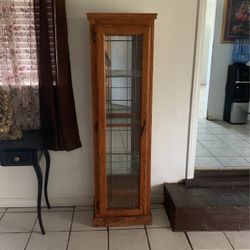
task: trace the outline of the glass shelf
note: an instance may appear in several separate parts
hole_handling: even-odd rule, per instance
[[[128,36],[120,35],[113,36],[115,35],[111,36],[105,36],[105,42],[109,43],[120,42],[126,43],[129,42],[137,43],[142,41],[143,39],[141,35]]]
[[[128,40],[124,39],[118,39],[120,38],[116,39],[105,39],[105,42],[125,42],[123,43],[127,42],[125,43],[130,42],[135,42],[131,39],[126,39]],[[137,43],[139,41],[142,41],[142,39],[137,39]]]
[[[141,72],[138,70],[107,70],[106,72],[106,76],[107,78],[111,78],[126,77],[124,78],[131,77],[141,77]]]

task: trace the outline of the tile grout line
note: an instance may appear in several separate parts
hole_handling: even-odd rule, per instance
[[[6,213],[8,208],[5,208],[5,210],[0,217],[0,222],[1,220],[4,216]]]
[[[30,234],[30,231],[26,231],[22,232],[4,232],[0,233],[0,235],[4,235],[9,234],[7,235],[18,234]]]
[[[146,226],[146,229],[150,229],[148,230],[155,229],[167,229],[165,228],[170,229],[171,227],[171,225],[167,226]]]
[[[184,233],[189,244],[191,248],[191,250],[195,250],[194,249],[192,245],[191,241],[187,233],[188,232],[184,232]]]
[[[224,166],[221,162],[216,159],[216,158],[204,144],[203,146],[203,144],[198,138],[198,128],[197,131],[197,141],[212,155],[209,157],[212,157],[219,162],[222,166],[223,168]],[[216,137],[216,141],[217,139],[218,141],[223,142],[223,141],[210,131],[211,134]],[[216,169],[220,169],[222,167],[216,167]],[[209,128],[205,127],[203,128],[205,128],[209,130]],[[195,153],[195,158],[197,158],[196,154]],[[196,164],[195,163],[195,168],[197,168]],[[206,140],[205,140],[203,141],[208,141]],[[203,157],[208,157],[206,156],[205,156]],[[197,151],[197,148],[196,149]]]
[[[248,159],[247,161],[245,157],[241,155],[236,151],[235,150],[233,147],[234,146],[229,145],[219,138],[222,143],[223,143],[232,150],[237,153],[240,157],[245,158],[245,159],[248,163]],[[231,133],[237,135],[238,137],[244,141],[246,141],[240,137],[237,133]],[[226,167],[228,166],[224,166],[220,160],[218,159],[216,158],[218,157],[214,157],[225,167]],[[210,150],[209,152],[211,153]],[[250,148],[250,145],[249,146]]]
[[[65,210],[55,209],[54,211],[52,206],[50,211],[46,210],[43,210],[43,207],[41,211],[44,215],[44,213],[50,213],[65,212],[73,212],[73,209],[67,210],[66,208]],[[36,210],[32,211],[22,211],[22,208],[16,208],[20,211],[16,210],[18,211],[9,211],[7,210],[12,208],[8,208],[6,211],[6,213],[11,214],[26,213],[37,213],[37,211]]]
[[[223,167],[228,168],[234,168],[232,169],[237,168],[244,169],[245,168],[249,168],[249,166],[229,166],[223,165],[223,163],[219,160],[221,159],[216,158],[219,157],[223,157],[223,156],[217,156],[217,157],[215,157],[217,161],[219,161],[223,166]],[[243,156],[225,156],[224,157],[231,158],[236,158],[234,157],[242,158],[248,162]]]
[[[91,230],[85,229],[87,230],[77,230],[71,231],[75,233],[76,232],[101,232],[108,231],[104,229],[100,230]],[[46,230],[46,233],[62,233],[69,232],[69,230]],[[27,233],[31,233],[27,231],[23,232],[19,232],[15,231],[16,232],[0,232],[0,235],[5,234],[14,234]],[[119,230],[133,230],[132,229],[116,229]],[[39,233],[39,231],[32,231],[35,233]],[[135,231],[136,230],[138,230],[140,228],[136,229],[134,229]]]
[[[234,166],[227,166],[222,163],[217,157],[239,157],[247,161],[248,163],[248,161],[245,157],[241,155],[236,151],[235,152],[234,148],[229,145],[226,144],[227,147],[233,151],[233,152],[239,154],[235,156],[215,156],[210,150],[210,148],[208,148],[200,142],[205,149],[212,155],[210,156],[196,156],[196,158],[199,157],[212,157],[216,160],[221,164],[223,168],[229,168]],[[237,166],[240,168],[246,168],[250,166],[248,166]],[[219,137],[218,139],[219,141],[224,143]],[[223,147],[218,147],[218,149],[223,149]],[[221,167],[217,167],[216,169],[221,169]]]
[[[235,250],[234,246],[233,245],[229,239],[224,231],[223,232],[223,233],[226,238],[231,246],[233,250]]]
[[[46,211],[41,210],[42,213],[44,214],[48,213],[63,212],[73,212],[73,210],[60,210],[48,211],[44,210]],[[11,211],[9,212],[5,212],[9,214],[18,213],[37,213],[37,211]],[[51,209],[53,209],[52,207]]]
[[[113,228],[108,230],[113,231],[122,231],[127,230],[125,231],[138,230],[143,230],[144,228],[143,227],[139,228],[140,227],[136,228],[126,228],[126,226],[123,227],[125,228]]]
[[[208,129],[211,134],[217,138],[215,139],[225,144],[229,149],[234,150],[232,151],[238,154],[238,157],[242,157],[244,160],[244,156],[243,158],[237,151],[235,151],[233,147],[225,143],[221,138],[217,136],[217,134],[211,130],[211,128],[205,126],[204,128]],[[222,164],[223,167],[227,167],[228,166],[224,166],[224,165],[218,158],[217,160],[217,156],[214,155],[209,149],[210,148],[208,148],[201,143],[209,153],[211,153],[212,156],[221,164]],[[241,139],[245,141],[245,140],[234,131],[227,130],[231,133],[229,134],[231,134],[235,135]],[[221,125],[224,129],[228,129],[229,128],[225,128],[225,127]],[[198,128],[197,131],[198,133]],[[222,133],[221,135],[223,135]]]
[[[77,230],[71,231],[75,233],[86,232],[103,232],[107,231],[107,229],[103,229],[97,230],[99,229],[94,230],[87,229],[83,230]],[[138,230],[142,230],[145,228],[120,228],[118,229],[111,229],[108,231],[125,231]],[[153,227],[148,227],[147,229],[151,230],[152,229],[171,229],[171,226],[155,226]],[[46,233],[62,233],[69,232],[69,230],[46,230]],[[28,232],[1,232],[0,235],[3,234],[13,234],[26,233],[30,233]],[[39,231],[32,231],[35,233],[39,233]]]
[[[38,217],[37,215],[31,231],[26,244],[24,250],[26,250],[30,241],[32,235],[34,231],[34,229],[38,219]]]
[[[146,236],[149,249],[150,250],[151,250],[151,247],[149,238],[146,226],[144,224],[144,228]]]
[[[110,231],[122,231],[127,230],[125,231],[138,230],[143,230],[144,228],[145,227],[138,228],[140,227],[136,228],[129,228],[123,227],[125,228],[118,228],[110,229]],[[153,229],[169,229],[172,227],[170,226],[145,226],[147,230],[148,229],[150,230]],[[86,231],[106,231],[104,230],[83,230]]]
[[[210,157],[208,158],[213,158],[217,161],[223,166],[219,167],[215,167],[211,169],[224,169],[224,168],[228,169],[232,168],[231,169],[237,168],[238,169],[245,169],[250,167],[248,166],[231,166],[223,165],[223,164],[218,157],[224,157],[231,158],[235,158],[235,157],[244,159],[248,164],[250,162],[245,158],[249,156],[240,156],[242,155],[234,156],[214,156],[209,150],[208,148],[207,151],[213,155],[209,156],[197,156],[194,158],[206,158]],[[199,166],[198,168],[200,168]],[[202,167],[201,169],[203,169]]]
[[[73,208],[71,221],[70,228],[68,232],[69,232],[68,238],[66,246],[66,250],[68,250],[69,245],[72,231],[73,221],[75,213],[75,205]]]
[[[232,156],[220,156],[222,155],[218,156],[217,154],[217,156],[210,151],[211,149],[212,148],[208,149],[207,147],[208,152],[211,153],[212,156],[216,158],[217,157],[239,157],[240,156],[234,149],[229,146],[227,147],[233,151],[233,152],[237,154],[238,155]],[[214,148],[217,149],[225,149],[223,148]],[[222,163],[221,164],[224,166]]]
[[[108,231],[105,229],[101,229],[97,230],[99,229],[93,230],[95,229],[91,230],[93,229],[85,229],[81,230],[71,230],[73,233],[78,232],[78,233],[83,232],[99,232]],[[65,230],[63,231],[48,231],[51,232],[69,232],[69,230]]]
[[[217,140],[225,144],[229,149],[234,150],[232,151],[239,155],[238,152],[237,152],[230,146],[225,143],[221,138],[217,136],[214,132],[210,131],[212,134],[213,135],[217,138]],[[218,156],[216,156],[206,147],[205,147],[211,155],[215,158],[216,158],[217,162],[218,160],[220,164],[222,164],[223,167],[225,167],[221,161],[219,161],[216,157]],[[234,133],[230,133],[230,134],[234,134],[235,135]]]
[[[248,159],[247,160],[248,156],[244,156],[243,158],[248,162],[250,163]],[[250,157],[249,156],[249,158],[250,158]]]

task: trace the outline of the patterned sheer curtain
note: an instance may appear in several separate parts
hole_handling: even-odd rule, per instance
[[[13,105],[16,122],[18,127],[22,129],[36,129],[40,127],[39,95],[38,90],[37,50],[36,41],[36,36],[34,20],[34,11],[33,0],[0,0],[0,85],[11,97]]]

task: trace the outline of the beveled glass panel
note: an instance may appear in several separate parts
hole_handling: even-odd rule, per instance
[[[107,204],[108,208],[139,209],[140,169],[140,137],[141,133],[140,122],[141,92],[141,72],[142,50],[142,35],[136,35],[132,36],[105,36],[105,52],[106,106],[106,164],[107,186]]]

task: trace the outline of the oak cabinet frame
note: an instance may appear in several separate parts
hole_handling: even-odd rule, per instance
[[[93,118],[94,158],[95,193],[94,212],[94,226],[101,226],[130,225],[139,224],[151,224],[150,195],[151,132],[152,94],[153,60],[153,46],[154,24],[157,14],[131,14],[109,13],[88,13],[87,15],[90,25],[91,62],[92,74]],[[111,51],[110,44],[105,42],[110,37],[113,39],[119,37],[126,37],[131,45],[130,50],[133,57],[133,46],[134,38],[141,38],[141,55],[139,49],[138,55],[141,72],[138,80],[136,89],[135,90],[132,76],[126,91],[131,98],[126,102],[132,102],[125,107],[132,109],[134,101],[132,97],[140,90],[139,104],[140,112],[111,113],[107,113],[107,99],[113,89],[107,91],[108,80],[106,65],[110,63]],[[130,184],[135,177],[131,175],[127,174],[116,176],[111,173],[111,177],[107,173],[108,169],[107,164],[107,141],[109,141],[106,130],[110,128],[112,136],[112,128],[127,128],[131,147],[131,139],[139,149],[138,163],[139,167],[138,175],[139,181],[138,191],[134,191]],[[137,206],[126,207],[121,205],[116,207],[109,207],[109,198],[108,194],[109,178],[116,178],[110,180],[120,183],[128,183],[128,192],[134,193],[134,197],[138,196],[138,203],[134,202]],[[136,126],[134,121],[140,123],[137,128],[140,134],[137,133],[138,142],[133,141],[132,135],[134,126]],[[107,124],[109,119],[114,120],[115,118],[126,119],[131,122],[125,123],[121,123]],[[124,190],[114,190],[115,196],[122,199],[124,195]],[[137,67],[131,58],[129,62],[131,67]],[[115,106],[115,101],[111,100],[112,107]],[[112,161],[112,152],[111,154],[111,163]]]

